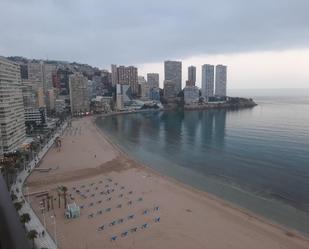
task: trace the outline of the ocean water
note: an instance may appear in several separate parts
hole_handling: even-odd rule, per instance
[[[97,119],[97,125],[119,146],[130,155],[139,161],[160,172],[201,190],[209,192],[234,204],[258,214],[286,227],[297,230],[304,234],[309,235],[309,90],[295,90],[236,90],[228,92],[232,96],[240,96],[253,97],[259,105],[251,109],[233,110],[216,110],[173,112],[140,113],[107,117]]]

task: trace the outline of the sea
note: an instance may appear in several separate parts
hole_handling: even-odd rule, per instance
[[[97,118],[96,124],[116,144],[125,152],[140,162],[161,173],[200,190],[205,191],[225,200],[236,206],[257,214],[285,227],[299,232],[305,235],[309,236],[309,89],[252,89],[250,90],[232,90],[228,92],[229,96],[249,97],[254,99],[258,106],[249,109],[229,110],[206,110],[153,112],[129,114]]]

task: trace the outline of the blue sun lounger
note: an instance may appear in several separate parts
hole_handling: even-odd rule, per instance
[[[121,234],[122,237],[126,237],[128,235],[128,231],[126,231]]]
[[[148,223],[146,223],[142,225],[141,228],[144,229],[148,228]]]
[[[137,229],[139,228],[135,227],[129,230],[132,232],[132,233],[137,231]]]
[[[134,213],[133,215],[129,215],[128,218],[129,219],[133,219],[134,217]]]
[[[112,221],[109,225],[110,226],[114,226],[116,223],[116,221]]]
[[[157,217],[155,218],[154,219],[155,222],[160,222],[160,217]]]
[[[105,230],[104,229],[104,225],[103,225],[99,227],[98,230],[99,231]]]

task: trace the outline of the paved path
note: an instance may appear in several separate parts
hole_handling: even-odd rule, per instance
[[[26,200],[23,206],[19,212],[20,215],[24,213],[28,213],[31,218],[30,222],[26,224],[27,231],[34,229],[38,232],[46,231],[44,236],[38,236],[35,240],[35,244],[38,249],[44,248],[53,249],[59,249],[55,242],[44,227],[40,220],[36,215],[27,201],[27,198],[24,197],[22,190],[23,185],[27,178],[32,172],[36,165],[45,155],[52,146],[53,146],[55,138],[57,137],[57,132],[50,140],[41,150],[38,154],[36,158],[37,160],[33,159],[28,165],[27,169],[22,171],[17,177],[16,181],[11,188],[11,192],[14,192],[17,197],[19,201]],[[66,122],[58,131],[62,133],[68,124]],[[16,190],[17,189],[20,191],[16,192]],[[29,168],[30,172],[28,173]]]

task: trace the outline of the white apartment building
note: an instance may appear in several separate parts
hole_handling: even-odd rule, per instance
[[[215,95],[219,97],[226,97],[227,90],[226,92],[227,84],[227,66],[221,65],[217,65],[216,68],[216,78],[215,87],[216,85],[215,91]]]
[[[212,65],[206,64],[202,66],[202,96],[207,99],[214,96],[214,65]]]
[[[164,64],[164,72],[165,76],[164,81],[164,94],[166,98],[175,97],[179,94],[178,93],[182,90],[182,62],[178,61],[165,61]]]
[[[11,62],[3,57],[0,57],[0,125],[2,145],[3,152],[10,152],[15,150],[22,143],[25,138],[26,133],[25,130],[25,125],[24,110],[22,90],[21,81],[21,76],[20,67],[18,64]]]
[[[88,87],[88,82],[87,78],[83,76],[84,75],[80,73],[76,73],[72,75],[70,75],[69,79],[70,95],[71,113],[73,116],[77,115],[81,113],[89,112],[90,106],[88,95],[88,90],[87,85]]]

